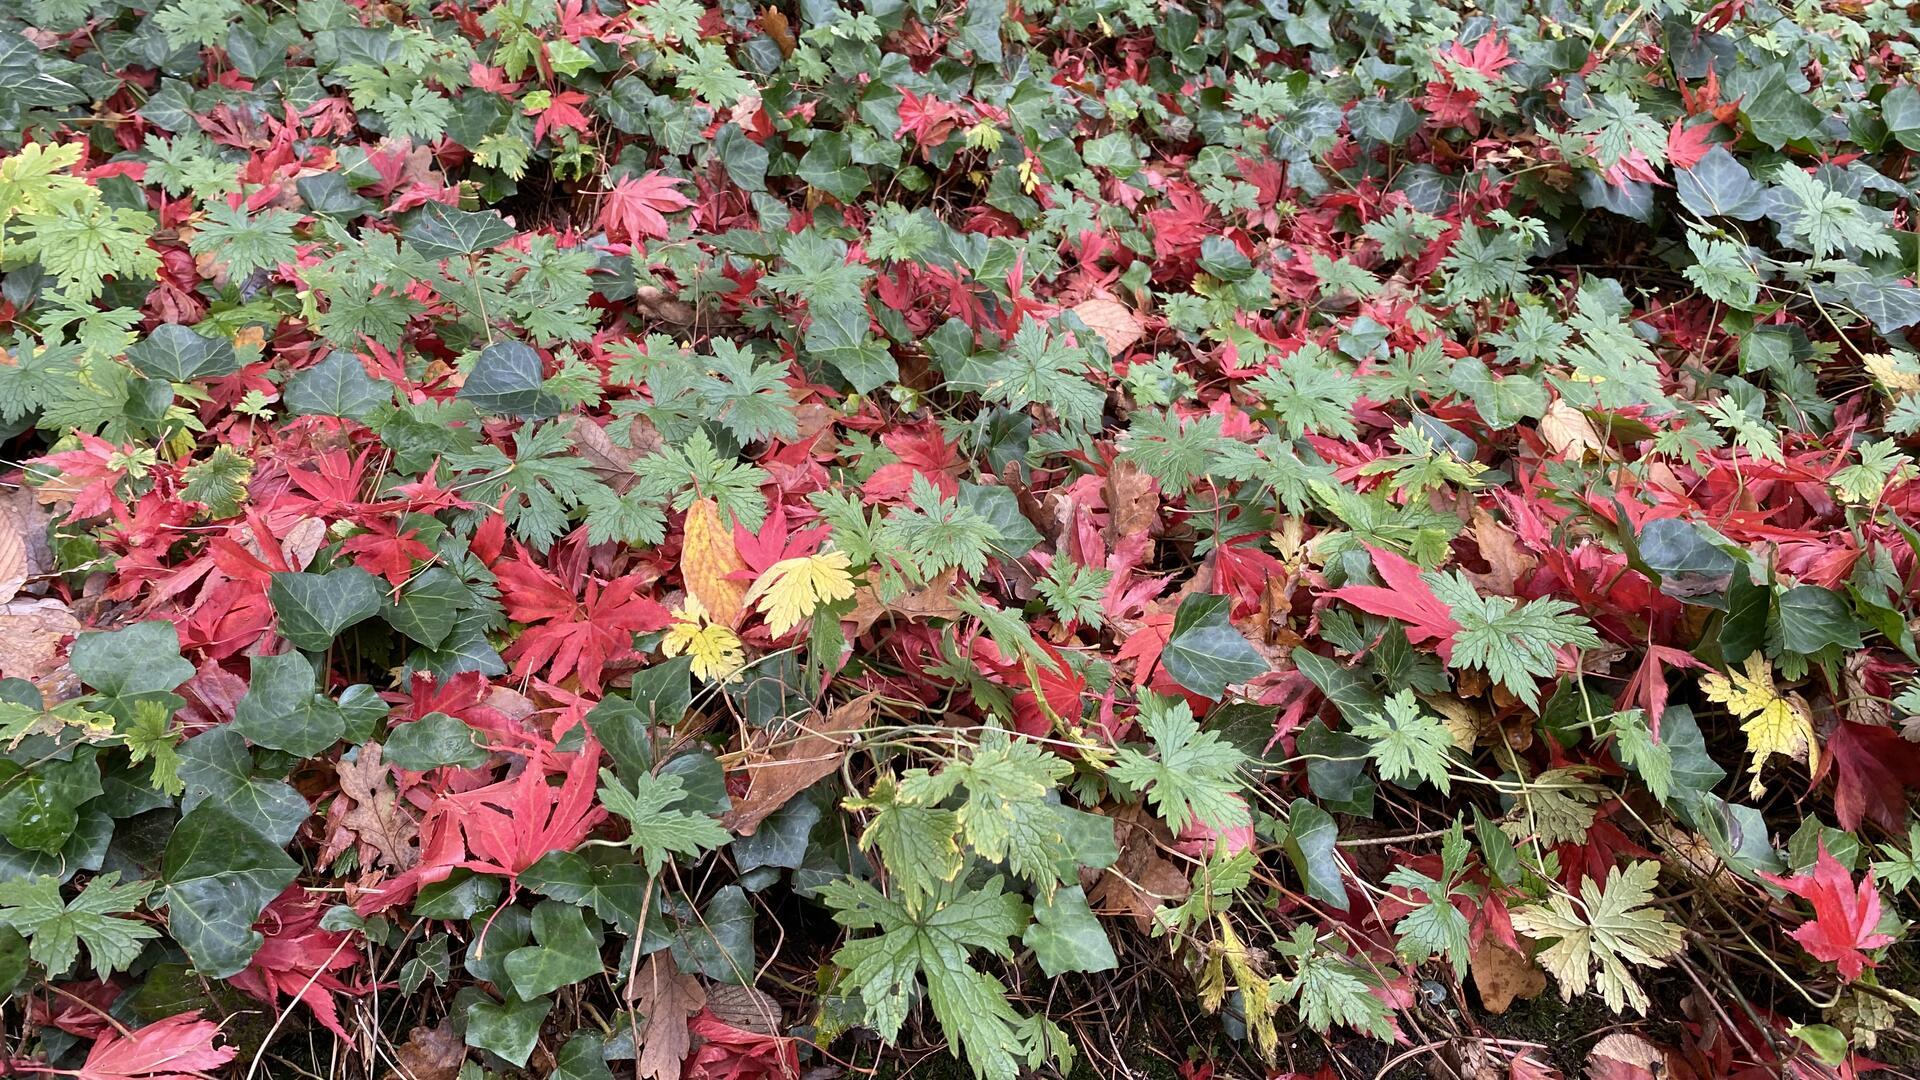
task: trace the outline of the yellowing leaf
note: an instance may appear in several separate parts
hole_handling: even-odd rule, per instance
[[[1747,657],[1743,671],[1735,671],[1730,678],[1714,673],[1701,678],[1701,687],[1709,699],[1725,704],[1737,716],[1743,719],[1742,730],[1747,734],[1749,751],[1753,754],[1751,791],[1756,797],[1765,791],[1759,777],[1767,759],[1775,754],[1796,759],[1804,755],[1810,771],[1818,768],[1818,748],[1810,719],[1803,705],[1780,694],[1775,687],[1770,663],[1757,651]]]
[[[1517,908],[1511,913],[1514,930],[1538,940],[1553,940],[1535,959],[1559,981],[1563,999],[1569,1000],[1595,986],[1611,1010],[1621,1012],[1628,1003],[1644,1014],[1649,1000],[1631,972],[1631,966],[1664,967],[1664,959],[1683,950],[1683,933],[1658,910],[1645,908],[1658,877],[1659,864],[1649,859],[1613,871],[1603,888],[1590,877],[1583,880],[1578,901],[1568,894],[1556,892],[1545,905]]]
[[[772,565],[755,581],[745,597],[745,604],[755,604],[766,615],[770,631],[776,637],[782,636],[805,619],[810,618],[820,604],[849,599],[854,595],[854,585],[849,571],[850,559],[845,552],[834,551],[782,560]]]
[[[662,650],[668,657],[690,654],[692,674],[703,680],[725,682],[739,681],[745,662],[741,640],[729,627],[710,620],[706,610],[697,597],[690,596],[684,606],[673,611],[674,622],[666,631],[662,641]]]
[[[687,592],[702,605],[705,615],[712,621],[730,628],[738,625],[745,611],[746,585],[730,576],[748,569],[734,543],[730,528],[722,521],[716,501],[702,497],[689,507],[686,518],[680,566]]]

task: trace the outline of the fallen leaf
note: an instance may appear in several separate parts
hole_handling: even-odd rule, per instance
[[[923,588],[905,593],[888,602],[881,600],[876,590],[870,586],[860,586],[854,593],[855,606],[844,618],[854,626],[853,638],[865,633],[884,615],[890,614],[909,622],[927,619],[951,619],[959,617],[962,613],[955,603],[956,570],[950,569],[936,576]]]
[[[1152,930],[1158,908],[1185,900],[1192,887],[1180,868],[1160,854],[1162,844],[1171,844],[1173,837],[1158,820],[1146,815],[1138,804],[1122,808],[1113,815],[1120,854],[1110,871],[1103,872],[1088,898],[1094,909],[1103,914],[1130,913],[1141,932]]]
[[[777,1035],[781,1027],[782,1013],[780,1005],[768,994],[754,987],[728,984],[716,984],[707,991],[707,1009],[716,1018],[731,1027],[768,1036]]]
[[[1118,357],[1144,335],[1144,328],[1137,317],[1124,305],[1110,299],[1092,298],[1077,305],[1071,310],[1102,339],[1110,356]]]
[[[1470,952],[1470,969],[1475,986],[1487,1011],[1494,1014],[1504,1014],[1515,999],[1530,1000],[1545,990],[1546,982],[1545,973],[1527,957],[1488,938]]]
[[[466,1048],[460,1036],[455,1033],[451,1019],[443,1019],[437,1027],[417,1026],[411,1029],[408,1040],[396,1048],[395,1061],[398,1068],[387,1072],[382,1080],[455,1080],[466,1058]]]
[[[722,824],[741,835],[752,835],[759,823],[817,781],[838,770],[856,731],[871,721],[875,710],[875,697],[869,694],[841,705],[809,727],[797,738],[779,744],[779,755],[742,766],[751,780],[746,794],[732,802],[732,806],[722,818]]]
[[[679,972],[669,952],[662,950],[651,955],[636,976],[627,992],[637,1012],[646,1018],[639,1035],[640,1047],[637,1070],[640,1077],[658,1080],[677,1080],[690,1047],[688,1020],[705,1008],[706,995],[697,979]]]
[[[25,488],[13,488],[0,497],[0,604],[12,601],[27,582],[44,574],[51,568],[51,554],[46,541],[47,518],[44,510]]]
[[[1517,583],[1537,566],[1537,559],[1521,549],[1514,533],[1495,519],[1486,509],[1475,507],[1472,519],[1474,537],[1481,556],[1490,566],[1486,574],[1470,575],[1483,590],[1503,595],[1517,595]]]
[[[0,677],[20,678],[33,683],[49,701],[64,699],[79,689],[79,684],[66,665],[61,644],[63,638],[81,633],[85,626],[61,600],[50,598],[15,600],[0,606]]]
[[[1156,482],[1131,462],[1115,460],[1105,480],[1105,499],[1109,515],[1104,534],[1110,548],[1127,536],[1142,533],[1150,533],[1157,522],[1161,501]]]
[[[1657,1046],[1637,1034],[1617,1032],[1600,1039],[1589,1053],[1587,1061],[1588,1075],[1595,1080],[1648,1080],[1665,1072],[1665,1055]]]
[[[722,521],[714,500],[702,498],[694,502],[687,512],[680,567],[687,591],[701,602],[711,620],[731,628],[738,626],[744,614],[748,583],[732,579],[731,575],[749,569],[734,543],[731,528]]]
[[[1588,451],[1603,457],[1607,455],[1605,445],[1587,417],[1561,400],[1555,400],[1546,409],[1538,425],[1538,432],[1549,448],[1562,459],[1583,457]]]
[[[1860,977],[1865,968],[1874,964],[1864,951],[1892,944],[1894,937],[1878,932],[1883,907],[1871,867],[1857,886],[1847,868],[1828,852],[1823,840],[1819,846],[1814,868],[1789,878],[1760,871],[1760,877],[1812,903],[1816,916],[1790,931],[1790,935],[1818,960],[1835,963],[1843,979],[1850,982]]]
[[[337,818],[341,827],[351,832],[362,844],[376,852],[381,862],[399,872],[418,863],[418,822],[402,804],[389,782],[393,769],[382,761],[382,745],[370,742],[363,746],[353,761],[343,759],[336,764],[341,796],[352,806]]]

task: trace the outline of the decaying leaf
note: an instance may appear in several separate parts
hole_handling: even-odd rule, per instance
[[[336,812],[343,801],[348,807],[336,817],[340,830],[355,839],[383,865],[395,871],[408,870],[419,861],[418,840],[418,820],[400,800],[390,783],[392,768],[383,762],[381,744],[370,742],[363,746],[354,760],[341,759],[335,766],[342,794],[335,804]]]
[[[749,775],[749,787],[722,818],[722,824],[741,835],[752,835],[762,821],[814,783],[838,770],[857,731],[870,723],[876,712],[876,699],[869,694],[838,706],[824,717],[818,717],[797,736],[776,743],[764,760],[750,760],[740,766]]]
[[[67,668],[61,643],[84,630],[83,624],[63,602],[52,598],[17,599],[0,606],[0,677],[20,678],[33,683],[49,701],[65,698],[78,690],[78,681]]]
[[[640,968],[628,993],[637,1013],[646,1018],[639,1036],[638,1075],[653,1080],[677,1080],[691,1045],[687,1022],[705,1006],[707,997],[698,980],[679,971],[670,953],[664,950],[652,954]]]
[[[1081,302],[1072,309],[1102,340],[1110,356],[1119,357],[1144,335],[1144,328],[1137,317],[1126,306],[1109,299],[1095,298]]]
[[[1514,951],[1488,937],[1470,952],[1470,969],[1475,987],[1485,1008],[1493,1014],[1504,1014],[1515,999],[1530,1000],[1546,988],[1546,977],[1540,967],[1522,954]]]

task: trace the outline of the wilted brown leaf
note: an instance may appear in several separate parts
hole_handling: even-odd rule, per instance
[[[1110,356],[1118,357],[1144,335],[1144,328],[1136,316],[1125,306],[1111,299],[1095,298],[1081,302],[1071,310],[1102,339]]]
[[[752,835],[758,824],[811,785],[838,770],[856,731],[868,724],[875,711],[875,697],[867,695],[838,706],[832,713],[808,726],[804,734],[775,746],[776,753],[764,760],[743,765],[751,781],[746,795],[734,800],[731,808],[722,818],[723,824],[741,835]]]
[[[46,541],[47,519],[45,512],[27,489],[15,487],[0,495],[0,603],[11,602],[28,581],[45,573],[51,568],[51,553]]]
[[[1489,571],[1483,575],[1473,575],[1484,588],[1500,595],[1517,595],[1517,582],[1537,565],[1537,559],[1521,549],[1514,533],[1495,519],[1486,509],[1476,507],[1473,513],[1472,525],[1474,537],[1481,556],[1489,564]]]
[[[1105,480],[1105,495],[1109,516],[1104,536],[1110,548],[1123,538],[1136,533],[1150,532],[1157,519],[1161,501],[1155,481],[1129,461],[1115,461]]]
[[[382,761],[380,744],[370,742],[363,746],[353,762],[343,759],[336,764],[341,796],[352,805],[337,817],[339,825],[376,853],[380,861],[393,870],[403,871],[418,863],[418,821],[400,801],[397,793],[389,783],[392,768]],[[335,845],[330,837],[329,849]]]
[[[85,628],[78,617],[61,601],[51,598],[15,600],[0,606],[0,677],[20,678],[33,683],[49,701],[63,699],[79,689],[78,682],[67,667],[60,644],[62,638],[79,633]]]
[[[716,984],[707,990],[707,1007],[714,1017],[735,1028],[770,1036],[781,1034],[782,1011],[779,1003],[768,994],[754,987],[725,984]]]
[[[638,971],[628,993],[637,1012],[646,1018],[640,1032],[639,1076],[656,1080],[676,1080],[681,1074],[681,1064],[691,1047],[687,1021],[705,1006],[707,996],[696,978],[679,972],[668,951],[663,950],[652,954]]]
[[[396,1068],[388,1071],[382,1080],[455,1080],[466,1058],[466,1048],[460,1036],[455,1033],[451,1019],[445,1019],[436,1027],[417,1026],[411,1029],[408,1040],[395,1049]]]
[[[1476,988],[1487,1011],[1494,1014],[1504,1014],[1515,999],[1530,1000],[1546,988],[1546,978],[1539,966],[1526,957],[1488,938],[1470,952],[1470,970]]]
[[[883,615],[891,614],[909,621],[924,619],[952,619],[962,614],[954,601],[956,570],[950,569],[938,575],[922,588],[905,593],[891,601],[882,601],[873,586],[860,586],[855,593],[855,607],[843,618],[854,625],[853,637],[866,633]]]
[[[1159,843],[1172,841],[1172,837],[1158,821],[1147,815],[1137,805],[1122,808],[1113,814],[1120,855],[1111,870],[1102,873],[1088,898],[1095,910],[1105,914],[1126,913],[1132,915],[1137,927],[1144,932],[1152,929],[1158,907],[1184,900],[1190,891],[1190,883],[1180,868],[1160,854]]]

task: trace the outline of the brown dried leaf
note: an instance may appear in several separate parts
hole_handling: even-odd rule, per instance
[[[362,844],[373,849],[384,864],[396,871],[406,871],[418,862],[418,821],[400,802],[397,793],[389,783],[392,768],[382,761],[380,744],[370,742],[363,746],[354,761],[341,760],[336,765],[341,795],[354,805],[338,818],[341,827],[352,832]]]
[[[1504,1014],[1515,999],[1531,1000],[1546,988],[1545,974],[1538,965],[1525,956],[1487,938],[1470,952],[1470,969],[1475,986],[1487,1011],[1494,1014]]]
[[[754,987],[725,984],[717,984],[708,989],[707,1009],[718,1019],[735,1028],[764,1035],[773,1036],[780,1034],[782,1014],[780,1004],[768,994]]]
[[[668,951],[662,950],[651,955],[636,975],[628,994],[637,1012],[646,1018],[639,1037],[641,1045],[637,1069],[639,1076],[656,1080],[679,1080],[682,1062],[690,1050],[690,1036],[686,1022],[706,1005],[706,995],[697,979],[679,972]]]
[[[442,1020],[438,1027],[417,1026],[411,1029],[408,1040],[395,1049],[396,1068],[387,1072],[382,1080],[455,1080],[466,1058],[466,1049],[450,1018]]]
[[[1617,1032],[1600,1039],[1590,1051],[1587,1060],[1588,1075],[1596,1080],[1647,1080],[1666,1075],[1665,1055],[1660,1048],[1642,1036],[1627,1032]]]
[[[798,738],[779,744],[777,756],[741,766],[749,773],[750,785],[745,795],[732,801],[732,807],[722,817],[722,824],[743,836],[753,834],[759,823],[816,782],[838,770],[853,741],[853,732],[866,726],[875,712],[875,697],[867,695],[838,706],[832,713],[809,726]]]
[[[1161,501],[1156,482],[1130,461],[1115,461],[1105,480],[1105,497],[1109,515],[1104,534],[1110,548],[1123,538],[1136,533],[1151,532],[1157,521]]]
[[[21,678],[34,684],[48,700],[63,700],[79,689],[78,682],[66,665],[61,644],[62,638],[81,633],[84,625],[63,602],[52,598],[30,600],[20,599],[0,606],[0,677]]]
[[[1590,452],[1603,458],[1608,456],[1605,444],[1587,417],[1561,400],[1555,400],[1547,408],[1537,426],[1539,434],[1553,452],[1562,459],[1580,459]]]
[[[31,493],[23,488],[13,488],[0,497],[0,605],[13,600],[28,581],[47,573],[51,566],[51,553],[46,541],[47,516]]]
[[[1118,357],[1144,335],[1144,327],[1136,316],[1125,306],[1111,299],[1093,298],[1076,305],[1072,310],[1092,330],[1101,337],[1110,356]]]
[[[730,528],[722,521],[717,505],[712,499],[702,498],[693,503],[687,512],[680,567],[687,591],[699,601],[713,621],[731,627],[737,626],[743,616],[747,583],[730,579],[730,575],[748,569],[735,546]]]
[[[1476,507],[1473,513],[1472,526],[1476,543],[1482,558],[1489,564],[1489,571],[1483,575],[1473,575],[1477,583],[1500,595],[1516,595],[1518,581],[1534,569],[1538,560],[1520,548],[1518,539],[1512,531],[1500,523],[1486,509]]]
[[[909,621],[924,619],[953,619],[962,614],[955,603],[954,586],[958,572],[950,569],[936,576],[923,588],[905,593],[891,601],[882,601],[872,586],[860,586],[855,593],[855,607],[843,619],[854,624],[853,636],[864,634],[885,614],[891,614]]]
[[[1094,909],[1103,914],[1129,913],[1143,933],[1153,928],[1155,911],[1163,905],[1180,903],[1190,893],[1191,885],[1179,867],[1161,855],[1159,845],[1173,839],[1163,825],[1136,805],[1122,808],[1113,814],[1120,854],[1111,871],[1103,872],[1088,897]]]

